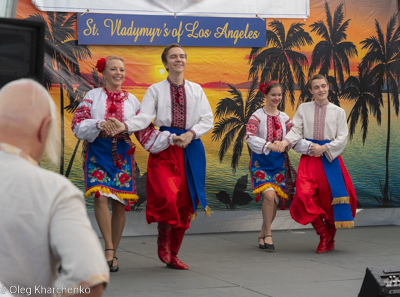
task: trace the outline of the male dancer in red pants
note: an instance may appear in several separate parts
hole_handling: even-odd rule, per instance
[[[320,237],[320,241],[316,253],[323,253],[334,249],[334,239],[337,228],[349,228],[354,227],[354,218],[356,211],[356,194],[349,175],[340,156],[347,143],[348,130],[345,111],[341,108],[328,101],[329,87],[328,81],[323,75],[317,74],[312,77],[309,82],[309,89],[316,101],[300,104],[293,119],[293,125],[291,130],[282,141],[283,146],[293,147],[301,139],[307,139],[298,144],[301,148],[296,145],[296,151],[303,151],[298,169],[296,184],[296,193],[290,208],[290,212],[294,220],[303,225],[311,223]]]
[[[168,78],[149,87],[143,99],[140,113],[136,116],[123,123],[113,119],[116,125],[116,133],[125,131],[134,132],[144,129],[154,120],[154,125],[159,126],[161,131],[168,130],[173,135],[179,135],[180,139],[173,145],[172,136],[170,140],[171,146],[161,152],[149,156],[146,187],[147,193],[146,218],[148,223],[158,222],[158,254],[161,261],[166,263],[168,267],[179,269],[188,269],[188,266],[180,261],[177,256],[185,231],[189,228],[190,218],[194,218],[194,214],[199,201],[209,216],[210,211],[205,196],[205,172],[206,168],[204,146],[199,138],[213,128],[213,114],[207,98],[200,85],[183,79],[187,56],[179,44],[171,44],[165,48],[162,54],[162,61],[168,72]]]

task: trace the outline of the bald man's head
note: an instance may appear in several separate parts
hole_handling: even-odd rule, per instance
[[[44,135],[45,144],[43,146],[49,158],[53,163],[57,164],[58,160],[58,139],[57,119],[55,105],[52,99],[45,88],[38,83],[30,79],[21,79],[9,83],[0,90],[0,141],[8,143],[17,146],[31,154],[39,154],[40,148],[43,141],[42,136]],[[42,156],[36,156],[30,155],[37,158]]]

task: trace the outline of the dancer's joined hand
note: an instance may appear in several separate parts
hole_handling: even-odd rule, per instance
[[[314,143],[313,143],[310,148],[310,155],[313,156],[317,157],[321,157],[326,150],[325,146],[322,146],[318,144]]]
[[[180,140],[178,140],[175,144],[181,148],[185,148],[189,145],[193,138],[194,134],[192,132],[188,131],[178,136],[182,139]]]
[[[275,141],[275,142],[269,144],[268,147],[268,148],[274,152],[278,152],[280,153],[284,152],[285,148],[283,147],[279,141]]]
[[[285,146],[283,145],[281,141],[274,141],[274,143],[277,147],[277,152],[280,152],[281,153],[285,151]]]
[[[183,141],[183,140],[180,136],[174,135],[172,137],[174,145],[178,145],[179,147],[178,143],[179,141]]]
[[[111,117],[107,119],[109,121],[113,123],[114,123],[115,127],[116,127],[112,134],[113,136],[120,133],[125,132],[127,132],[124,123],[123,123],[118,120],[114,118]]]
[[[108,120],[100,123],[100,130],[104,131],[109,135],[114,135],[114,134],[117,129],[117,127],[115,123],[109,120]]]

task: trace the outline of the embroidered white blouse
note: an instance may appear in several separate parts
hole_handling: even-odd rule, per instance
[[[331,162],[342,153],[347,143],[348,129],[345,111],[341,108],[329,102],[322,105],[317,105],[314,101],[301,104],[297,110],[293,120],[293,126],[291,130],[284,139],[288,141],[292,147],[294,145],[300,140],[304,138],[319,140],[330,140],[331,142],[324,145],[326,148],[325,157]],[[303,149],[310,146],[311,142],[303,141],[302,143]]]
[[[263,109],[265,108],[260,108],[252,114],[247,124],[246,131],[246,141],[249,146],[251,150],[258,154],[264,154],[268,155],[271,151],[268,147],[269,144],[275,140],[282,140],[290,129],[291,129],[292,123],[288,115],[283,112],[279,112],[279,114],[275,116],[270,115]]]
[[[141,107],[140,103],[135,96],[129,93],[126,101],[114,103],[117,108],[116,113],[112,113],[108,110],[112,103],[107,97],[106,92],[101,88],[97,88],[89,91],[79,105],[74,115],[71,126],[74,134],[77,138],[91,142],[93,142],[98,136],[101,131],[100,128],[100,123],[108,119],[108,117],[114,117],[121,121],[124,121],[130,118],[135,118],[139,112]],[[156,153],[166,149],[169,145],[173,145],[171,134],[167,131],[160,132],[154,128],[150,121],[146,126],[143,125],[142,131],[135,133],[135,135],[144,148],[152,153]]]
[[[151,85],[146,92],[142,101],[142,105],[140,113],[136,116],[125,121],[130,132],[140,130],[146,127],[154,120],[154,125],[161,127],[163,126],[184,129],[189,129],[194,133],[195,138],[199,138],[213,128],[213,113],[207,98],[203,90],[200,85],[186,80],[182,85],[178,86],[169,81],[169,78],[158,83]]]

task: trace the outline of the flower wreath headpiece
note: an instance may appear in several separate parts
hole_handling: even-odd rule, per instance
[[[106,60],[107,62],[108,58],[100,58],[97,62],[95,68],[96,66],[96,68],[98,72],[103,73],[104,70],[106,65]]]
[[[269,82],[265,85],[264,83],[260,84],[260,88],[259,86],[260,91],[264,94],[266,94],[266,90],[273,84],[275,83],[279,83],[276,81],[271,81]]]

